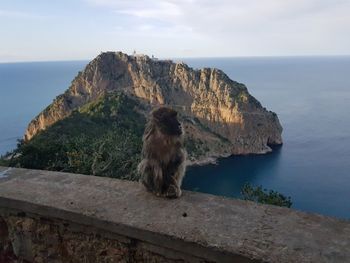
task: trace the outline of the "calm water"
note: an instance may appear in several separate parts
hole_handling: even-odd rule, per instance
[[[292,197],[294,208],[306,211],[312,211],[343,218],[350,218],[350,57],[290,58],[238,58],[216,59],[183,59],[193,67],[216,67],[222,69],[233,79],[246,84],[250,92],[267,108],[277,113],[284,128],[283,136],[284,145],[268,155],[238,156],[219,160],[218,165],[210,165],[190,168],[184,181],[184,188],[213,194],[237,197],[240,189],[245,182],[276,190]],[[54,62],[50,63],[30,63],[0,64],[0,154],[14,148],[16,139],[21,137],[28,122],[57,96],[66,89],[77,72],[83,68],[86,62]]]
[[[28,124],[36,115],[52,102],[54,98],[68,88],[75,75],[88,63],[86,62],[37,62],[33,63],[14,63],[4,64],[0,63],[0,155],[15,148],[17,139],[21,139]]]

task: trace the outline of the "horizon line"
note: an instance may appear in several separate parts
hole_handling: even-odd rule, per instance
[[[306,58],[339,57],[350,57],[350,54],[335,54],[333,55],[328,54],[324,55],[254,55],[246,56],[242,55],[236,56],[198,56],[176,57],[154,57],[161,60],[165,60],[170,59],[170,60],[189,59],[224,59],[247,58]],[[0,64],[4,64],[27,63],[34,63],[57,62],[83,62],[90,61],[96,58],[98,56],[97,54],[94,58],[90,59],[86,58],[87,59],[63,59],[41,60],[29,60],[7,61],[0,61]],[[121,51],[106,51],[100,53],[111,52],[119,52]],[[127,54],[129,53],[121,52],[130,56],[133,54]],[[140,53],[140,55],[149,55]]]

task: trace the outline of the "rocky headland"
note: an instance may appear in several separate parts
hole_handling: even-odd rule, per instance
[[[217,157],[235,154],[259,154],[271,151],[270,146],[282,144],[282,128],[276,114],[264,108],[248,91],[245,85],[231,80],[225,73],[218,69],[206,68],[195,70],[183,63],[175,63],[169,60],[162,60],[152,59],[145,55],[130,56],[121,52],[106,52],[101,54],[89,63],[83,71],[79,72],[66,92],[58,97],[29,124],[24,137],[25,142],[29,142],[34,136],[57,122],[66,118],[82,107],[106,95],[116,93],[122,93],[138,102],[143,110],[138,109],[145,116],[154,105],[167,105],[179,111],[186,131],[186,143],[192,163],[201,163],[212,160]]]

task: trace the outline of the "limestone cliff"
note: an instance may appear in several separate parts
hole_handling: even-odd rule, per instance
[[[119,92],[138,98],[139,102],[148,105],[154,105],[165,104],[173,107],[181,113],[187,135],[187,146],[193,148],[192,161],[208,160],[208,158],[233,154],[265,153],[271,151],[270,145],[282,144],[281,136],[282,128],[276,114],[267,110],[253,97],[249,94],[245,86],[230,79],[220,70],[207,68],[195,70],[182,63],[175,63],[169,60],[160,60],[152,59],[147,56],[129,56],[120,52],[106,52],[101,54],[89,63],[84,70],[76,76],[68,90],[57,98],[29,124],[25,134],[25,142],[29,140],[40,131],[45,129],[54,123],[70,115],[72,111],[108,93]]]

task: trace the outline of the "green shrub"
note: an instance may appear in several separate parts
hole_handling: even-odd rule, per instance
[[[253,186],[247,183],[248,184],[245,184],[241,190],[241,194],[244,200],[248,200],[253,201],[258,203],[267,204],[286,207],[290,208],[292,205],[291,197],[287,197],[282,194],[277,192],[278,191],[263,189],[262,186],[253,187]]]
[[[132,180],[137,180],[138,176],[136,172],[136,168],[139,161],[142,145],[142,136],[146,119],[139,111],[140,104],[123,94],[109,94],[92,103],[86,105],[75,111],[68,117],[59,121],[45,130],[36,135],[28,142],[20,142],[17,148],[12,155],[17,157],[7,161],[7,165],[27,168],[38,169],[52,170],[76,173],[89,174]],[[1,162],[5,162],[4,158]]]

